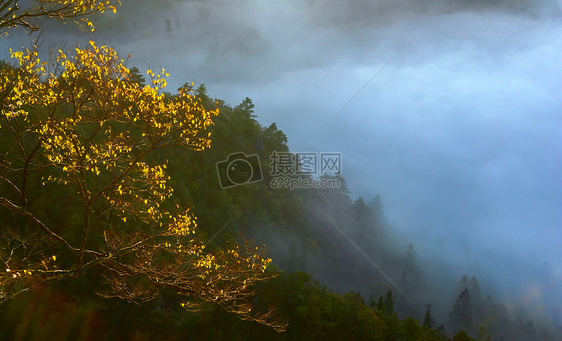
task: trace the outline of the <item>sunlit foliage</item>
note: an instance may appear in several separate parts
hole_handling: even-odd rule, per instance
[[[10,29],[21,27],[29,31],[35,31],[39,29],[38,21],[47,18],[74,22],[80,26],[87,27],[93,30],[94,26],[85,16],[97,13],[102,13],[107,10],[116,12],[116,5],[120,4],[120,0],[33,0],[29,1],[11,0],[0,1],[0,36],[7,35]]]
[[[10,51],[15,65],[4,65],[0,71],[0,183],[0,205],[6,218],[1,224],[0,259],[3,268],[0,274],[0,301],[8,299],[19,293],[63,279],[81,277],[93,271],[104,285],[98,291],[103,297],[118,297],[135,303],[153,299],[162,287],[172,288],[187,299],[182,305],[187,309],[198,309],[203,302],[214,302],[245,319],[255,320],[281,331],[287,326],[277,318],[273,311],[255,310],[249,300],[254,293],[252,284],[275,276],[265,270],[271,260],[264,257],[263,250],[244,244],[209,251],[198,237],[197,220],[188,208],[184,209],[174,201],[166,170],[168,161],[155,151],[174,145],[196,150],[210,148],[209,127],[219,110],[206,110],[198,98],[185,88],[173,97],[164,93],[166,72],[148,70],[149,84],[140,85],[113,49],[90,42],[90,46],[76,48],[74,52],[53,51],[49,61],[39,60],[36,50]]]

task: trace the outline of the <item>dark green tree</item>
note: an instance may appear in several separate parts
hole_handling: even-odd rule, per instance
[[[431,305],[428,305],[425,315],[423,323],[423,326],[425,326],[429,328],[432,328],[432,322],[431,309]]]
[[[458,285],[457,290],[457,295],[459,295],[466,289],[472,288],[471,287],[471,286],[467,275],[464,275]]]
[[[133,82],[138,84],[141,88],[142,87],[144,86],[146,81],[145,78],[137,67],[133,67],[129,70],[130,76],[129,74],[129,79]]]
[[[453,307],[453,310],[450,314],[450,319],[452,323],[456,328],[461,329],[467,329],[471,327],[472,321],[472,312],[471,301],[468,289],[464,289],[459,296],[456,301]]]
[[[235,107],[235,110],[239,109],[248,114],[248,116],[253,118],[258,116],[253,114],[253,108],[255,107],[252,101],[249,97],[246,97],[239,105]]]
[[[368,204],[371,206],[374,213],[377,218],[382,218],[383,214],[383,208],[384,206],[382,202],[381,198],[379,194],[378,194],[372,199],[374,200]]]
[[[369,306],[371,309],[376,311],[376,301],[375,301],[373,296],[372,293],[369,297]]]
[[[392,290],[390,290],[387,292],[387,296],[384,302],[384,310],[386,314],[390,315],[394,314],[394,306],[392,294]]]
[[[474,339],[469,336],[466,331],[462,330],[455,334],[451,341],[474,341]]]
[[[383,313],[385,310],[383,298],[384,297],[380,296],[378,302],[376,306],[377,307],[377,311]]]
[[[472,299],[474,302],[483,300],[482,299],[482,295],[480,287],[478,281],[474,275],[470,280],[470,282],[471,286],[470,291]]]
[[[424,339],[422,334],[423,332],[419,325],[418,321],[412,317],[408,317],[402,321],[400,327],[401,340],[420,340]]]

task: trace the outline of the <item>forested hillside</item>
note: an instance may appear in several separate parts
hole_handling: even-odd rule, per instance
[[[492,334],[494,339],[527,339],[521,333],[552,339],[545,330],[538,330],[532,323],[512,322],[503,305],[494,303],[492,298],[485,299],[479,290],[476,278],[463,278],[459,285],[458,299],[450,309],[450,319],[436,320],[431,314],[431,302],[411,301],[422,296],[427,288],[417,264],[413,245],[397,251],[395,236],[384,216],[382,199],[377,195],[368,204],[361,198],[353,201],[342,177],[338,177],[343,186],[333,189],[272,189],[269,184],[269,157],[273,151],[288,151],[286,135],[273,124],[268,127],[259,125],[250,98],[233,107],[219,100],[209,98],[203,84],[194,89],[186,84],[181,91],[192,91],[207,110],[219,110],[211,128],[211,149],[195,151],[178,146],[160,150],[152,158],[168,160],[169,186],[174,189],[174,202],[191,207],[198,220],[198,233],[204,242],[215,236],[207,247],[220,249],[229,244],[237,244],[249,240],[252,245],[264,244],[274,261],[266,271],[282,273],[275,278],[257,285],[257,292],[252,300],[258,310],[273,306],[289,324],[286,332],[278,334],[272,328],[242,320],[213,303],[204,306],[202,312],[187,312],[180,304],[182,298],[171,289],[164,289],[151,301],[139,306],[116,299],[102,299],[95,295],[99,279],[95,272],[81,279],[64,279],[48,287],[21,294],[2,305],[2,334],[5,339],[44,339],[63,331],[69,340],[80,334],[85,339],[182,339],[194,334],[199,339],[329,339],[338,340],[351,335],[358,340],[444,340],[456,334],[455,340],[463,340],[461,329],[482,340]],[[221,190],[215,163],[225,160],[235,150],[260,156],[265,180]],[[65,193],[51,192],[48,200],[41,195],[46,185],[36,184],[31,196],[38,198],[28,204],[36,211],[57,214],[60,230],[64,229],[81,209],[69,202],[60,213],[53,205],[53,197],[64,202]],[[399,292],[373,267],[368,258],[380,265],[396,283]],[[3,125],[2,144],[6,154],[10,148],[8,126]],[[143,84],[145,78],[134,69],[131,78]],[[348,235],[369,258],[364,257],[343,235]],[[2,209],[3,221],[10,222],[10,211]],[[345,292],[345,288],[357,288],[358,292]],[[9,191],[4,183],[2,191]],[[322,278],[322,284],[313,278]],[[176,95],[165,94],[170,99]]]
[[[93,43],[87,48],[52,52],[52,60],[42,63],[34,49],[15,53],[0,65],[0,97],[2,112],[0,119],[0,264],[0,340],[413,340],[561,340],[562,329],[528,316],[510,315],[505,305],[481,290],[478,280],[470,274],[460,279],[454,297],[431,302],[435,279],[426,276],[416,255],[415,241],[403,240],[384,215],[384,199],[374,192],[371,198],[353,199],[342,174],[322,174],[320,179],[340,184],[331,188],[273,188],[272,155],[276,152],[289,152],[287,137],[274,123],[263,127],[249,97],[234,106],[209,96],[204,85],[186,84],[171,93],[165,86],[166,73],[128,68],[113,49]],[[224,188],[220,166],[235,152],[258,158],[248,179],[259,169],[263,178]],[[315,180],[313,175],[299,174],[300,179]]]

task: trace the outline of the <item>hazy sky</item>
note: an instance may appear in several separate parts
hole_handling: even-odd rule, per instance
[[[112,44],[124,55],[133,54],[130,65],[143,69],[164,66],[171,74],[170,91],[191,80],[206,84],[210,94],[236,105],[245,97],[253,99],[260,124],[274,123],[288,135],[291,151],[342,152],[343,174],[355,196],[363,196],[368,201],[379,192],[390,224],[414,240],[420,258],[446,254],[448,262],[461,265],[458,273],[484,273],[513,288],[513,296],[540,310],[546,302],[562,305],[562,7],[562,1],[492,0],[377,0],[284,0],[274,1],[240,0],[174,1],[125,0],[117,15],[108,16],[95,34],[80,33],[65,26],[48,39],[66,39],[69,44],[90,39]],[[17,35],[0,43],[15,48],[29,38]],[[363,90],[357,93],[393,56],[392,60]],[[336,116],[330,120],[355,94],[355,98]]]

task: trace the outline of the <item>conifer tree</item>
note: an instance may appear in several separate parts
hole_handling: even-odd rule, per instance
[[[429,328],[432,328],[432,322],[431,309],[431,305],[428,305],[425,315],[423,323],[423,326],[425,326]]]
[[[387,297],[385,301],[384,302],[384,310],[386,314],[390,315],[394,314],[394,307],[392,295],[392,290],[389,290],[387,293]]]

